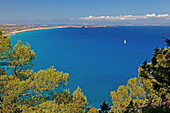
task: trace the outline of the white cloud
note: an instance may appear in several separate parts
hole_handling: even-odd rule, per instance
[[[133,20],[142,19],[157,18],[162,18],[169,19],[170,17],[170,15],[168,14],[159,14],[157,15],[153,13],[153,14],[139,15],[125,15],[121,16],[123,15],[119,16],[93,16],[91,15],[87,17],[82,17],[79,19],[84,20]]]

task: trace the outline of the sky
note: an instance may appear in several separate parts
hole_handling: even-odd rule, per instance
[[[0,0],[0,24],[81,24],[86,25],[90,24],[103,25],[170,25],[170,0]]]

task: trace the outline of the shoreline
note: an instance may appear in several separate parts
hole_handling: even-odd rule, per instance
[[[17,34],[25,32],[32,31],[47,29],[63,28],[89,28],[104,27],[108,27],[106,26],[97,26],[93,25],[95,26],[87,25],[27,25],[11,24],[7,24],[1,25],[0,23],[0,28],[1,26],[3,30],[3,34],[7,36],[11,36]]]
[[[68,26],[56,26],[52,27],[44,27],[36,28],[26,29],[14,31],[5,35],[10,36],[17,34],[31,31],[41,30],[45,29],[49,29],[62,28],[68,28]]]

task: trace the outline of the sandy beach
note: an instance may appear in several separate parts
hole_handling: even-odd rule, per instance
[[[5,35],[10,36],[12,35],[21,33],[25,32],[38,30],[47,29],[60,28],[67,28],[69,26],[56,26],[52,27],[44,27],[36,28],[28,29],[18,30],[11,32],[8,34]]]

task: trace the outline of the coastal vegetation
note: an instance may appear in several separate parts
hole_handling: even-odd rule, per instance
[[[167,47],[161,48],[157,48],[154,50],[154,54],[150,62],[144,61],[144,63],[139,66],[138,73],[138,77],[135,77],[128,80],[126,85],[119,86],[117,90],[109,93],[112,98],[112,105],[111,105],[104,101],[100,107],[100,109],[95,108],[90,106],[86,97],[83,93],[81,88],[79,87],[71,94],[69,90],[65,88],[69,81],[69,74],[57,71],[54,67],[50,67],[45,70],[33,71],[32,68],[33,65],[32,62],[36,57],[36,53],[32,50],[29,44],[24,45],[20,40],[16,45],[12,46],[10,42],[10,38],[2,33],[2,30],[0,30],[0,113],[166,113],[170,112],[170,54],[169,39],[164,40],[167,42]]]

